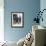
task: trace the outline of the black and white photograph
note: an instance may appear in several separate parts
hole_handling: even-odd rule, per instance
[[[12,27],[23,27],[24,25],[23,26],[24,22],[24,12],[12,12],[11,15],[11,23]]]

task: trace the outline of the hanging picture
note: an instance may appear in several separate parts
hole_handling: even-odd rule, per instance
[[[11,12],[11,26],[14,27],[23,27],[24,25],[24,12]]]

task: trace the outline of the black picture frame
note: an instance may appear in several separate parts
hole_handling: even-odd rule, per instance
[[[24,27],[24,12],[11,12],[11,27],[14,28],[20,28]]]

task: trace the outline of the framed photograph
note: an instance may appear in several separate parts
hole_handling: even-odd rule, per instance
[[[24,12],[11,12],[11,26],[14,27],[23,27],[24,25]]]

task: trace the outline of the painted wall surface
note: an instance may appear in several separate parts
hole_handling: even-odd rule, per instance
[[[46,26],[46,10],[43,12],[42,18],[43,16],[43,23],[41,20],[40,25]],[[41,11],[44,9],[46,9],[46,4],[46,0],[41,0],[40,3],[40,7]]]
[[[17,41],[21,38],[25,36],[30,30],[31,32],[32,25],[36,23],[33,23],[34,16],[35,17],[38,15],[34,14],[39,11],[40,7],[40,0],[4,0],[4,21],[5,19],[4,24],[4,34],[5,38],[4,36],[5,40],[10,41]],[[18,12],[16,11],[20,12],[18,11],[23,12],[24,12],[24,27],[22,28],[12,28],[11,25],[11,12]]]

